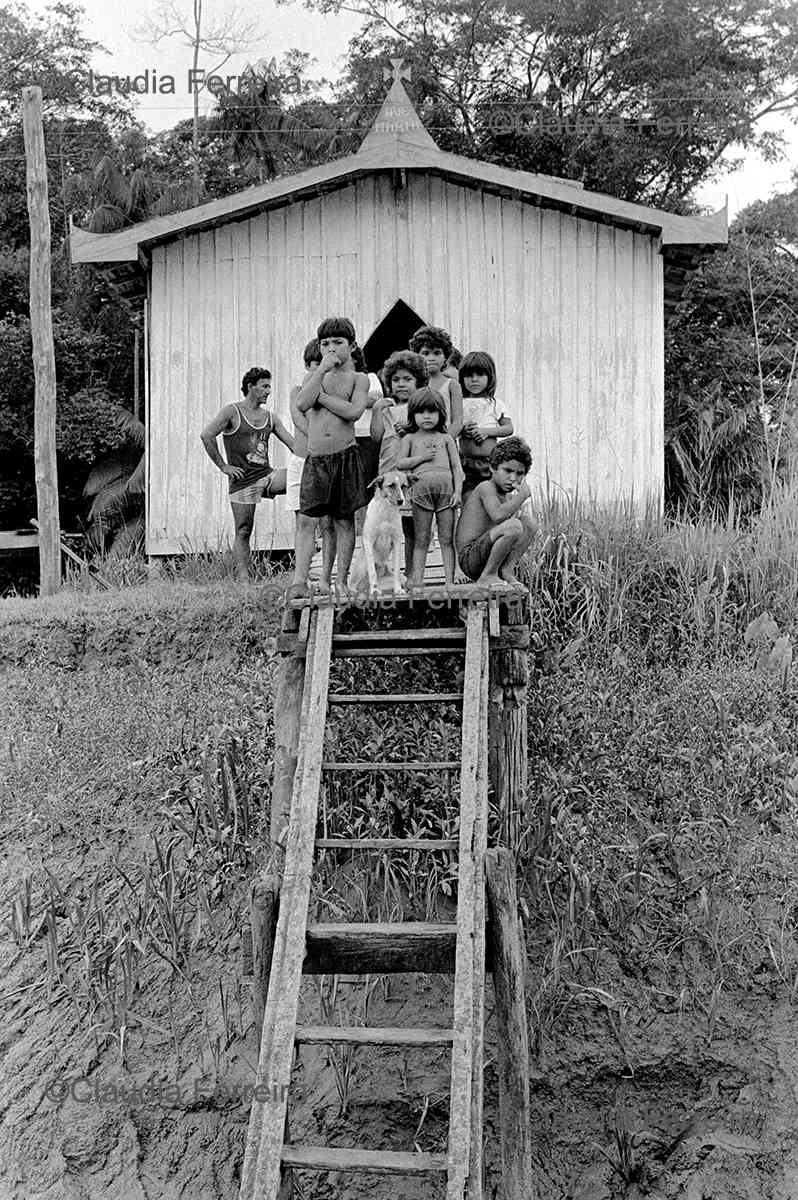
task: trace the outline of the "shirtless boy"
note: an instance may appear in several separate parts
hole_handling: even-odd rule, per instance
[[[354,514],[366,501],[366,488],[360,456],[355,442],[354,425],[367,406],[369,381],[367,375],[354,370],[350,352],[356,340],[353,324],[347,318],[330,317],[318,326],[317,336],[322,357],[319,365],[304,381],[295,401],[297,411],[308,415],[307,448],[300,488],[299,516],[297,521],[295,574],[288,597],[294,599],[309,595],[308,574],[315,543],[315,520],[329,515],[334,523],[336,535],[337,581],[340,598],[346,599],[349,572],[355,544]],[[332,562],[323,564],[320,592],[330,592]]]
[[[534,538],[537,527],[524,507],[531,494],[525,478],[531,466],[532,458],[530,448],[521,438],[509,436],[495,446],[489,458],[490,479],[480,483],[464,498],[462,512],[456,531],[456,546],[460,567],[469,578],[488,587],[512,586],[521,588],[514,574],[517,563]]]

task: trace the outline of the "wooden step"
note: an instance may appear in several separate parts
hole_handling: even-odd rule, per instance
[[[400,657],[405,658],[435,655],[444,655],[463,654],[465,650],[465,643],[437,644],[431,643],[423,646],[406,644],[363,646],[351,646],[333,647],[332,656],[336,658],[379,658]]]
[[[348,1027],[336,1026],[299,1026],[296,1031],[296,1042],[303,1044],[319,1044],[336,1043],[361,1045],[415,1046],[419,1047],[450,1046],[453,1041],[453,1029],[436,1028],[367,1027],[363,1026]]]
[[[344,693],[330,693],[327,700],[331,704],[346,704],[391,705],[421,703],[443,703],[460,702],[463,698],[463,692],[447,692],[443,693],[420,693],[398,694],[376,693],[377,694],[361,693],[352,694]]]
[[[456,627],[443,627],[425,626],[399,629],[366,630],[347,633],[336,633],[333,637],[333,646],[356,645],[368,645],[404,643],[416,643],[428,641],[465,642],[465,630],[462,626]]]
[[[450,923],[411,922],[407,923],[334,923],[312,924],[307,927],[303,973],[308,974],[452,973],[454,969],[456,942],[456,924]]]
[[[301,1169],[328,1171],[357,1171],[375,1174],[417,1175],[446,1172],[446,1156],[439,1154],[388,1151],[384,1150],[372,1151],[355,1148],[341,1148],[293,1145],[284,1145],[282,1152],[283,1165]]]
[[[317,849],[339,850],[416,850],[433,852],[438,851],[456,851],[460,842],[457,838],[445,839],[406,838],[375,838],[317,838],[316,843]]]
[[[322,769],[326,771],[337,772],[376,770],[387,772],[411,772],[441,770],[459,770],[461,765],[460,760],[448,760],[444,761],[420,761],[398,762],[374,761],[353,761],[349,762],[331,761],[322,762]]]

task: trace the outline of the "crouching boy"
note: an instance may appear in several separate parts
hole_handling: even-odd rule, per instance
[[[456,545],[459,562],[464,573],[472,580],[489,587],[507,585],[520,586],[515,579],[515,569],[519,560],[530,545],[536,533],[536,527],[526,506],[531,494],[525,478],[531,466],[532,458],[529,446],[519,437],[509,436],[495,446],[489,458],[490,479],[481,483],[464,498],[462,513],[456,530]]]
[[[354,327],[348,319],[334,316],[323,321],[317,330],[321,359],[319,366],[306,378],[294,402],[299,413],[307,413],[307,453],[302,472],[295,546],[296,556],[294,580],[288,598],[300,598],[309,594],[307,579],[315,544],[315,518],[331,516],[335,527],[338,589],[342,599],[346,598],[349,571],[355,544],[354,515],[366,502],[366,484],[353,426],[368,405],[368,375],[354,370],[351,354],[355,341]],[[329,592],[332,561],[326,559],[319,591]]]

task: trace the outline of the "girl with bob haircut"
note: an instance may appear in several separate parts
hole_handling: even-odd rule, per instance
[[[408,431],[403,438],[396,466],[398,470],[412,472],[411,498],[414,538],[411,568],[406,580],[409,591],[423,587],[424,573],[431,535],[433,518],[435,519],[447,587],[455,582],[456,560],[454,546],[454,530],[456,510],[461,498],[463,474],[454,440],[446,431],[446,411],[444,399],[435,389],[428,387],[415,391],[408,403]]]

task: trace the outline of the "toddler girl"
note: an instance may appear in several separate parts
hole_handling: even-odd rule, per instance
[[[411,431],[404,436],[396,464],[398,470],[411,472],[413,479],[411,494],[414,535],[414,545],[411,569],[406,581],[410,590],[422,587],[433,520],[435,516],[446,584],[454,583],[456,565],[453,536],[456,510],[461,498],[463,474],[454,440],[446,431],[446,413],[444,397],[434,389],[426,387],[414,392],[408,403],[407,424]]]

